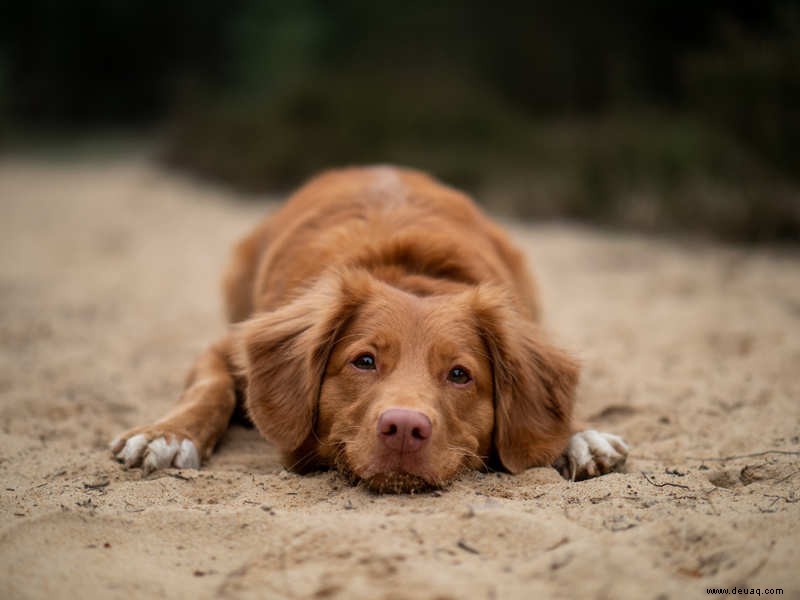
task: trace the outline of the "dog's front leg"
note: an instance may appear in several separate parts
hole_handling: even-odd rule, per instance
[[[230,361],[232,341],[230,336],[211,346],[199,357],[187,378],[186,387],[177,406],[164,417],[153,424],[132,429],[114,439],[110,446],[114,456],[128,468],[141,466],[145,474],[155,470],[172,466],[180,468],[199,468],[201,461],[208,458],[220,437],[227,427],[235,407],[235,379]]]
[[[587,479],[599,476],[621,468],[627,459],[629,448],[626,442],[618,435],[587,429],[573,434],[566,449],[553,465],[565,478],[573,481]]]

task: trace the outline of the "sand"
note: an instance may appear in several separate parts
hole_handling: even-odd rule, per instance
[[[800,597],[800,257],[796,250],[742,248],[561,225],[510,225],[514,236],[529,255],[542,287],[546,321],[558,341],[579,355],[584,365],[578,412],[599,428],[623,435],[633,447],[625,472],[578,483],[564,481],[549,467],[520,475],[470,473],[442,492],[385,497],[348,485],[335,472],[300,476],[283,471],[272,448],[253,430],[234,426],[204,469],[160,472],[146,478],[113,462],[106,445],[117,432],[159,417],[176,398],[192,357],[224,330],[217,281],[229,247],[271,205],[172,174],[139,157],[96,162],[58,162],[6,157],[0,169],[0,598],[577,598],[706,598],[708,588],[784,589],[783,597]]]

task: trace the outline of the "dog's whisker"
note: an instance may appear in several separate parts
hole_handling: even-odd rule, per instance
[[[309,461],[313,459],[316,453],[313,450],[308,452],[292,464],[288,466],[286,470],[291,471],[295,470],[304,465]]]
[[[464,457],[469,458],[473,458],[478,460],[484,469],[488,469],[488,465],[486,461],[486,457],[482,457],[475,452],[461,446],[448,445],[448,449],[453,452]]]

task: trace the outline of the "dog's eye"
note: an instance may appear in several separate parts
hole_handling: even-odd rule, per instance
[[[355,358],[352,363],[357,369],[364,370],[376,370],[376,363],[375,359],[373,355],[369,353],[364,353]]]
[[[451,382],[457,384],[461,384],[461,385],[469,383],[472,379],[469,372],[464,368],[460,366],[456,366],[449,371],[447,379]]]

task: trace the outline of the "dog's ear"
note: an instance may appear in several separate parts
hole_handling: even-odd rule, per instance
[[[242,370],[247,383],[245,405],[248,414],[262,435],[275,444],[289,461],[295,454],[312,455],[314,450],[313,435],[318,398],[325,369],[334,341],[368,296],[371,285],[370,277],[362,271],[326,275],[290,303],[273,311],[257,315],[237,326],[238,349],[236,361]]]
[[[575,360],[546,341],[538,325],[522,316],[507,293],[495,288],[482,286],[475,294],[474,309],[482,335],[490,356],[493,371],[495,408],[494,447],[500,462],[510,473],[518,473],[529,467],[551,465],[567,445],[570,434],[574,394],[578,379],[578,366]]]

